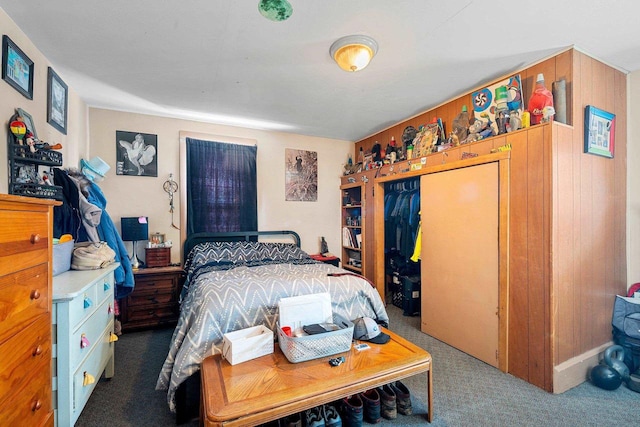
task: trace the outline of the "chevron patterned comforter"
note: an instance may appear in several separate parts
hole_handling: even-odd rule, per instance
[[[355,275],[327,276],[333,274],[347,273],[347,271],[333,266],[311,260],[305,252],[291,244],[247,242],[217,242],[198,245],[189,255],[185,264],[187,275],[179,320],[174,333],[168,354],[157,382],[156,389],[168,390],[167,398],[171,410],[175,411],[175,389],[198,369],[203,359],[211,355],[221,353],[223,334],[233,331],[261,324],[275,331],[278,318],[278,301],[284,297],[325,292],[330,292],[333,312],[352,320],[362,316],[376,319],[381,323],[388,324],[388,316],[378,293],[367,280]]]

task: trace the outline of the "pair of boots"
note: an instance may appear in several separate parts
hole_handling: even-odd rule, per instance
[[[398,412],[403,415],[412,415],[412,407],[410,393],[407,387],[399,381],[394,382],[396,383],[391,383],[377,389],[380,395],[380,411],[383,418],[391,420],[397,418],[397,414]]]
[[[412,415],[412,409],[410,397],[410,393],[407,387],[399,381],[395,382],[376,389],[371,389],[359,394],[343,399],[341,407],[343,423],[345,427],[361,427],[363,420],[368,423],[375,424],[380,422],[381,418],[390,419],[395,419],[398,411],[404,415]]]

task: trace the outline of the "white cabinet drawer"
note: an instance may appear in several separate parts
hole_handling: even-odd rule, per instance
[[[108,275],[102,278],[98,281],[96,285],[97,303],[98,304],[102,303],[107,298],[113,301],[114,297],[114,275]]]
[[[102,333],[108,324],[113,323],[114,315],[111,301],[106,300],[94,311],[96,312],[77,328],[72,335],[71,342],[70,365],[73,367],[77,366],[95,347],[101,344],[101,337]]]
[[[114,343],[109,342],[111,332],[113,331],[113,321],[111,321],[99,337],[99,341],[91,349],[91,351],[85,361],[77,368],[73,374],[73,409],[72,420],[75,422],[79,416],[82,409],[85,405],[99,380],[105,365],[113,355],[113,349]],[[86,374],[91,375],[95,382],[88,384],[84,384]]]
[[[95,283],[90,286],[80,295],[69,302],[69,308],[70,324],[73,330],[85,319],[91,315],[95,310],[98,303]]]

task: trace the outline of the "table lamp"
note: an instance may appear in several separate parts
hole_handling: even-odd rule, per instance
[[[148,240],[148,218],[143,216],[139,217],[121,217],[121,236],[123,241],[132,241],[133,249],[133,253],[130,259],[134,269],[138,269],[140,267],[141,263],[136,254],[136,245],[137,241]]]

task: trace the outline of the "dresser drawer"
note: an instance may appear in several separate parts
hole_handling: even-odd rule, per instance
[[[30,322],[37,317],[50,311],[49,307],[51,303],[48,287],[48,266],[46,263],[9,275],[0,276],[0,343],[21,329],[24,322]]]
[[[83,293],[69,302],[69,322],[73,331],[75,328],[95,311],[98,305],[97,283],[94,282],[91,286],[87,287]]]
[[[109,299],[112,303],[114,299],[114,275],[110,274],[97,281],[96,286],[97,304],[101,304],[104,300]]]
[[[11,405],[15,395],[22,394],[22,390],[34,376],[39,378],[35,381],[42,385],[44,381],[50,386],[51,370],[51,352],[50,333],[51,323],[48,315],[40,315],[35,321],[24,328],[20,333],[15,335],[0,346],[0,403],[0,407]]]
[[[2,403],[2,411],[0,411],[0,426],[42,426],[52,411],[51,392],[51,378],[46,378],[44,374],[49,375],[51,371],[43,369],[30,379],[25,379],[26,383],[24,388],[19,393],[15,393],[11,398],[9,402]]]
[[[10,271],[15,271],[39,264],[48,262],[48,249],[50,242],[50,237],[48,233],[48,217],[38,212],[15,210],[0,210],[0,224],[4,225],[0,229],[0,276]],[[4,224],[11,224],[9,227]]]
[[[103,332],[109,323],[113,323],[114,315],[113,307],[111,301],[104,301],[97,309],[93,315],[83,323],[73,332],[70,343],[71,347],[70,358],[69,362],[71,367],[77,366],[97,345],[101,344],[101,339]]]
[[[113,322],[112,320],[102,332],[96,346],[93,346],[89,355],[86,359],[73,373],[73,405],[74,411],[72,415],[72,420],[76,420],[89,398],[99,379],[106,364],[113,355],[113,349],[114,343],[109,342],[110,336],[113,329]],[[84,385],[85,373],[90,375],[94,378],[95,382]]]

